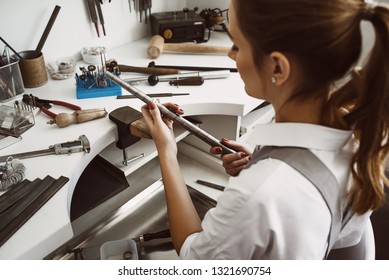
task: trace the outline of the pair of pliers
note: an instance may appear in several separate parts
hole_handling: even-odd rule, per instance
[[[38,107],[43,112],[47,115],[54,119],[58,115],[48,110],[53,106],[50,104],[66,107],[75,110],[83,110],[80,106],[65,102],[56,100],[51,100],[41,99],[37,97],[32,95],[24,94],[22,100],[25,103],[33,107]]]

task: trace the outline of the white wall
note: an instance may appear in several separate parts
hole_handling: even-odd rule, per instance
[[[88,11],[86,7],[86,0],[0,0],[0,34],[15,50],[20,52],[24,50],[35,49],[37,45],[55,6],[61,6],[60,12],[43,49],[46,60],[50,60],[65,56],[78,55],[82,47],[93,46],[105,46],[109,48],[121,45],[148,35],[150,31],[150,26],[139,22],[139,14],[134,12],[129,13],[128,0],[112,0],[110,4],[108,0],[104,0],[103,11],[107,36],[98,38],[94,27],[90,21]],[[176,10],[181,10],[185,7],[192,9],[197,6],[200,10],[206,8],[214,8],[227,9],[231,0],[154,0],[152,12],[156,12]],[[363,25],[366,45],[365,54],[375,37],[368,23]],[[0,41],[0,51],[3,51],[3,43]],[[389,3],[389,0],[381,0],[380,2]]]
[[[108,0],[104,0],[102,6],[107,36],[98,38],[93,24],[91,23],[85,0],[0,0],[0,36],[8,42],[15,50],[19,52],[36,48],[55,6],[60,5],[61,9],[42,51],[46,60],[50,60],[65,56],[78,55],[82,47],[95,46],[105,46],[109,48],[122,45],[128,42],[144,37],[150,33],[150,24],[139,23],[139,13],[129,12],[128,0],[112,0],[110,4]],[[152,12],[157,12],[173,10],[182,10],[186,4],[186,0],[154,0],[153,5]],[[0,51],[2,52],[4,44],[0,41]],[[102,34],[101,27],[99,27],[101,36]]]

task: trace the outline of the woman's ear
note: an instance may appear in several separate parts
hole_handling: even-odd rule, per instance
[[[281,85],[285,83],[290,77],[291,72],[291,68],[289,59],[282,53],[278,52],[272,52],[270,55],[271,60],[272,74],[272,78],[275,82],[275,84],[280,86]]]

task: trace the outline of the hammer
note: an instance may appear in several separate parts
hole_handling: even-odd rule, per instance
[[[227,54],[230,48],[226,47],[191,43],[164,43],[164,38],[159,35],[154,35],[151,39],[148,46],[147,53],[150,58],[155,59],[159,57],[163,51],[169,51],[189,53],[205,53],[203,54],[216,53]]]

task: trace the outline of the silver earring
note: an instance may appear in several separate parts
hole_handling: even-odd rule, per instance
[[[273,75],[273,77],[271,77],[271,81],[274,85],[276,83],[276,79]]]

